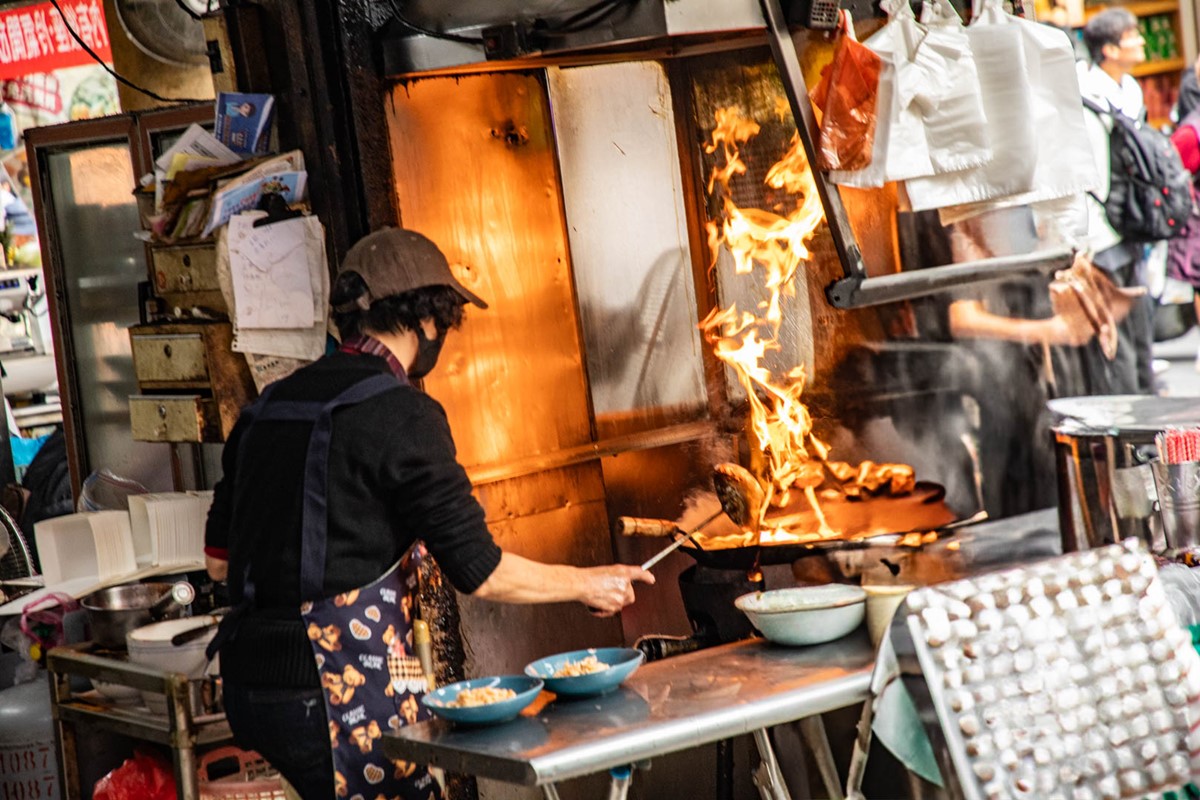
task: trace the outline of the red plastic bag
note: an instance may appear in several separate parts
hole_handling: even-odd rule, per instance
[[[818,167],[825,170],[860,170],[871,164],[877,115],[878,86],[882,62],[878,55],[856,40],[849,12],[844,10],[840,14],[838,30],[840,34],[833,60],[822,72],[822,77],[810,94],[813,104],[822,113],[818,138]]]
[[[93,800],[176,800],[176,787],[172,766],[164,757],[136,750],[134,756],[99,780],[94,787]]]

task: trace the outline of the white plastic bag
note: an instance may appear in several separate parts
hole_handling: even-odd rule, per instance
[[[925,0],[920,21],[926,27],[926,34],[914,63],[918,70],[901,70],[901,76],[910,75],[925,84],[937,84],[937,90],[932,93],[932,103],[923,107],[923,118],[930,155],[935,173],[950,173],[979,166],[992,160],[992,148],[989,141],[978,75],[970,43],[956,11],[948,0]],[[936,61],[928,57],[935,52],[938,57]]]
[[[934,0],[936,28],[928,28],[917,21],[907,0],[884,0],[883,7],[889,15],[889,23],[864,43],[881,57],[883,65],[880,75],[875,146],[870,167],[857,171],[831,171],[829,175],[831,182],[860,187],[879,187],[884,183],[959,171],[985,164],[992,158],[970,47],[956,13],[946,0]]]
[[[989,200],[941,210],[943,225],[996,208],[1043,202],[1085,193],[1098,188],[1099,180],[1084,118],[1073,48],[1067,35],[1059,29],[1005,13],[997,0],[983,0],[977,16],[967,30],[976,49],[985,97],[1000,91],[1005,124],[1024,122],[1021,132],[1004,132],[1008,153],[997,152],[998,160],[988,176],[1001,187],[1028,168],[1028,154],[1034,155],[1030,188],[991,195]],[[982,47],[995,47],[997,58],[985,64],[979,54]],[[1010,94],[1023,77],[1028,93],[1023,100]],[[1014,39],[1020,44],[1019,62],[1011,61],[1009,42]]]
[[[828,173],[829,180],[834,183],[862,188],[881,187],[885,182],[933,173],[920,107],[913,102],[919,92],[936,90],[937,83],[922,85],[912,79],[905,81],[898,75],[901,65],[910,66],[926,34],[912,12],[907,0],[883,0],[882,7],[889,14],[889,21],[863,44],[878,54],[883,62],[879,80],[876,132],[871,164],[864,169],[853,171],[835,170]],[[927,105],[931,98],[924,96],[923,100]]]
[[[970,43],[979,94],[984,109],[986,137],[993,150],[993,159],[981,167],[923,180],[911,180],[905,187],[914,211],[982,201],[1026,191],[1032,188],[1037,149],[1033,128],[1031,92],[1020,36],[1016,30],[998,24],[987,12],[994,4],[1002,17],[996,0],[985,0],[985,16],[974,19],[968,28],[959,30]],[[958,23],[956,14],[954,20],[942,21],[941,28]],[[981,25],[983,19],[991,20]]]

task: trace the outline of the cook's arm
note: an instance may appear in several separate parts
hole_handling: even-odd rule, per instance
[[[205,559],[206,572],[213,581],[220,582],[227,580],[228,570],[228,560],[216,558],[210,555],[206,554]]]
[[[511,603],[533,603],[578,601],[604,615],[612,615],[634,601],[633,581],[651,584],[655,582],[653,575],[637,566],[617,565],[582,568],[564,565],[554,565],[533,561],[511,553],[503,553],[499,563],[488,578],[472,594],[488,600]]]
[[[994,339],[1029,344],[1044,342],[1054,345],[1078,346],[1087,343],[1096,333],[1084,318],[1057,315],[1043,319],[1023,319],[1000,316],[987,311],[981,302],[970,300],[952,302],[949,312],[951,334],[957,338],[975,338]]]

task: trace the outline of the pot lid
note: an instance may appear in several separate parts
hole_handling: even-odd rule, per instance
[[[1173,427],[1200,427],[1200,397],[1161,397],[1137,395],[1116,395],[1112,396],[1074,397],[1051,400],[1047,404],[1052,416],[1051,426],[1058,432],[1072,434],[1104,434],[1125,432],[1154,433]]]

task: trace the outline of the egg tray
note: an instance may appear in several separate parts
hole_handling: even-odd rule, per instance
[[[953,771],[967,800],[1114,800],[1161,796],[1163,791],[1179,788],[1200,771],[1200,732],[1191,729],[1200,719],[1200,658],[1172,612],[1151,557],[1135,543],[1072,554],[1018,568],[916,590],[907,597],[907,615],[894,626],[892,635],[905,677],[946,772]]]

